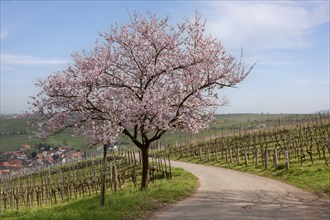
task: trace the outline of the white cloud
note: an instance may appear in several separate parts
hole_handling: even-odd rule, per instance
[[[301,86],[310,85],[311,84],[311,80],[305,79],[296,79],[298,80],[294,80],[294,83]]]
[[[50,59],[40,58],[32,56],[26,55],[19,55],[15,54],[1,53],[1,65],[37,65],[62,64],[67,63],[69,62],[65,60],[55,59]]]
[[[294,80],[294,82],[296,85],[303,86],[313,86],[311,85],[316,86],[325,86],[323,85],[329,86],[330,84],[329,80],[322,80],[314,81],[307,79],[296,79],[298,80]]]
[[[325,80],[321,82],[320,81],[320,85],[323,85],[330,86],[330,80],[328,79],[326,80]]]
[[[0,38],[1,40],[5,39],[8,35],[9,34],[7,30],[1,30],[0,34]]]
[[[264,66],[263,65],[274,67],[293,65],[301,65],[301,61],[299,60],[299,56],[295,54],[287,52],[288,51],[275,51],[277,50],[270,51],[266,50],[268,51],[263,51],[256,53],[254,53],[250,60],[258,60],[258,65]]]
[[[1,71],[0,72],[2,73],[7,72],[11,72],[15,70],[16,69],[11,66],[0,65],[0,69]]]
[[[329,1],[317,2],[297,2],[255,1],[213,2],[207,2],[209,15],[207,13],[209,26],[212,34],[220,38],[226,46],[233,48],[247,47],[250,49],[252,48],[260,50],[303,48],[310,47],[312,44],[305,40],[305,37],[313,33],[313,29],[318,26],[329,22]]]

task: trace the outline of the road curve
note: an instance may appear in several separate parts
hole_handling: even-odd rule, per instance
[[[313,194],[284,183],[274,180],[254,175],[227,169],[196,164],[172,161],[173,166],[183,168],[198,177],[200,181],[200,186],[197,191],[193,196],[169,206],[153,214],[150,219],[163,220],[196,220],[223,219],[227,220],[232,219],[257,219],[268,220],[272,219],[289,220],[330,220],[330,202],[320,199]]]

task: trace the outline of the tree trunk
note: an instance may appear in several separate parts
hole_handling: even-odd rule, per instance
[[[103,150],[103,156],[102,165],[101,178],[102,184],[101,189],[100,202],[100,206],[104,206],[105,200],[105,193],[106,177],[106,159],[107,149],[107,145],[104,145]]]
[[[148,188],[149,176],[149,149],[146,145],[144,148],[145,149],[141,149],[142,153],[142,174],[141,189],[143,189]]]

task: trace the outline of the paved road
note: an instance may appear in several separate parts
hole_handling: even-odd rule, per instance
[[[232,170],[202,165],[172,161],[173,166],[181,167],[197,176],[200,181],[200,186],[195,194],[190,198],[180,201],[161,210],[153,215],[150,219],[163,220],[183,220],[234,219],[257,219],[268,220],[272,219],[289,220],[317,220],[321,219],[330,220],[330,202],[318,199],[314,194],[304,191],[287,184],[277,181],[253,175]]]

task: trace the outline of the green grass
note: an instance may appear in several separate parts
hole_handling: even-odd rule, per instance
[[[5,119],[1,118],[0,121],[0,129],[8,131],[12,129],[17,129],[26,128],[27,126],[27,119],[22,118],[18,119]]]
[[[72,146],[76,149],[84,149],[85,147],[84,143],[85,141],[83,137],[77,138],[73,137],[69,134],[67,133],[63,133],[49,140],[45,140],[37,138],[34,134],[23,134],[5,135],[1,135],[0,146],[0,152],[8,151],[12,151],[19,150],[21,144],[29,144],[33,146],[38,144],[41,143],[48,144],[52,145],[56,147],[59,146]]]
[[[106,195],[106,202],[104,207],[99,207],[99,196],[95,196],[78,200],[70,203],[43,208],[24,209],[16,211],[6,211],[1,214],[1,219],[31,219],[35,220],[54,219],[58,220],[63,219],[110,219],[114,220],[118,219],[132,219],[143,218],[149,215],[153,211],[158,209],[164,205],[189,196],[195,191],[198,185],[198,182],[196,177],[180,168],[171,169],[173,178],[170,180],[161,179],[149,184],[149,188],[146,190],[141,190],[137,187],[136,189],[131,185],[119,192]]]
[[[276,170],[270,163],[267,170],[261,165],[256,166],[251,163],[246,167],[243,160],[240,164],[234,162],[230,164],[223,161],[220,162],[195,159],[181,158],[171,158],[177,160],[220,167],[227,168],[262,176],[278,180],[306,190],[312,192],[319,194],[322,198],[330,199],[330,167],[325,166],[322,161],[317,161],[312,165],[310,161],[305,161],[302,166],[301,166],[296,163],[291,163],[288,172],[286,171],[284,163],[281,163],[280,162]]]
[[[84,149],[84,143],[85,141],[83,137],[73,137],[68,133],[64,132],[51,138],[50,140],[46,140],[38,138],[35,133],[36,129],[28,127],[27,123],[28,119],[5,119],[1,118],[0,121],[0,129],[1,133],[11,133],[9,134],[2,134],[0,140],[0,152],[18,150],[21,144],[29,144],[33,146],[40,143],[49,144],[55,146],[55,147],[69,145],[75,147],[75,149]],[[21,133],[22,130],[26,132]]]

